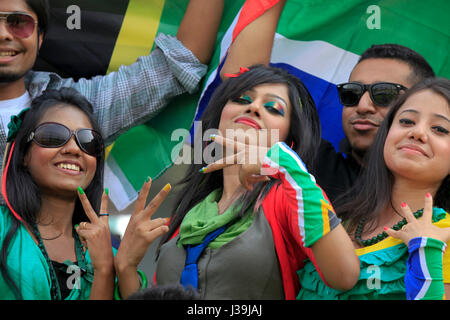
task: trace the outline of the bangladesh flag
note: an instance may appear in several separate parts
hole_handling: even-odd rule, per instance
[[[422,1],[418,0],[288,0],[280,18],[271,58],[271,64],[288,70],[302,80],[310,91],[316,103],[322,126],[322,135],[336,147],[344,136],[341,125],[341,108],[335,84],[346,82],[361,53],[373,44],[394,43],[406,46],[418,52],[426,58],[438,76],[450,78],[450,63],[448,55],[450,47],[450,24],[448,17],[450,2],[443,0]],[[90,77],[115,70],[122,64],[131,64],[141,55],[146,55],[152,50],[154,37],[159,33],[175,35],[189,1],[185,0],[51,0],[53,23],[40,53],[36,69],[56,72],[66,77]],[[181,137],[173,134],[178,128],[188,132],[204,110],[214,89],[220,82],[218,74],[234,35],[249,22],[277,1],[263,0],[244,0],[225,1],[225,9],[216,44],[216,49],[200,92],[194,96],[186,94],[177,98],[162,112],[146,124],[132,129],[118,138],[108,150],[105,183],[110,190],[111,199],[118,210],[124,209],[137,198],[137,193],[148,175],[155,179],[174,164],[174,157],[181,149],[184,138],[189,138],[188,133]],[[79,8],[82,20],[76,21],[76,13]]]

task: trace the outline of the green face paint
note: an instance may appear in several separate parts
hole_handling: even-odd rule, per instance
[[[270,112],[277,113],[283,116],[285,115],[284,109],[283,108],[281,104],[277,102],[273,101],[269,101],[264,104],[264,107]]]
[[[253,101],[248,95],[243,94],[238,98],[234,99],[231,101],[237,103],[242,104],[251,104]]]

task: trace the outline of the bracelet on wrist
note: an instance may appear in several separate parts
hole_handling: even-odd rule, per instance
[[[140,270],[137,270],[137,272],[139,276],[140,284],[140,289],[138,290],[143,290],[147,288],[148,286],[148,279],[145,274],[145,273]],[[122,300],[118,283],[116,283],[114,291],[114,300]]]

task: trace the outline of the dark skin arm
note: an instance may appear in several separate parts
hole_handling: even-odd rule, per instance
[[[183,44],[186,47],[198,58],[201,63],[206,64],[210,61],[213,51],[222,15],[224,4],[224,0],[210,0],[206,1],[202,0],[190,0],[176,36]]]

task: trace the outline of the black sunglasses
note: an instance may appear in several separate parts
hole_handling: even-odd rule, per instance
[[[103,138],[102,138],[101,134],[96,131],[91,129],[83,128],[72,131],[61,123],[47,122],[39,125],[28,137],[27,142],[33,141],[38,145],[45,148],[56,148],[61,147],[67,143],[71,138],[73,134],[77,144],[82,151],[92,156],[98,157],[102,155],[104,148]]]
[[[7,29],[10,33],[16,37],[23,39],[30,37],[33,33],[35,29],[35,25],[39,23],[30,15],[23,12],[0,12],[0,19],[6,20],[6,25]]]
[[[371,100],[377,105],[385,107],[390,105],[397,97],[401,90],[406,90],[407,88],[400,84],[385,82],[379,82],[368,85],[355,82],[349,82],[336,85],[337,87],[340,100],[343,106],[354,106],[358,104],[363,94],[368,90],[370,95]]]

